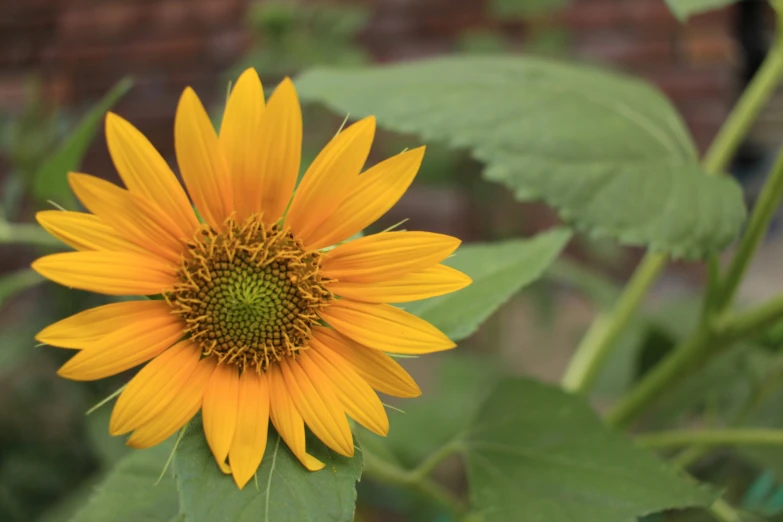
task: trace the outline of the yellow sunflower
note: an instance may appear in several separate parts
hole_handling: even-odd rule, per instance
[[[435,233],[404,231],[380,233],[345,242],[391,209],[411,183],[422,161],[424,147],[396,155],[361,173],[375,135],[375,118],[368,117],[339,132],[312,162],[294,194],[300,163],[303,118],[294,85],[288,78],[279,85],[265,106],[261,82],[253,69],[243,72],[228,100],[218,136],[194,90],[187,88],[179,99],[174,130],[176,156],[187,194],[161,155],[137,129],[114,113],[106,116],[106,136],[110,154],[127,190],[87,174],[69,173],[70,186],[89,212],[43,211],[36,218],[47,231],[78,251],[44,256],[31,265],[38,273],[62,285],[109,295],[162,296],[162,299],[119,302],[84,311],[51,325],[36,335],[40,343],[79,350],[57,373],[73,380],[96,380],[147,363],[126,386],[113,409],[109,430],[114,435],[131,433],[127,443],[134,448],[150,447],[168,438],[201,410],[206,439],[220,468],[242,489],[260,465],[266,445],[269,420],[304,467],[316,471],[325,465],[305,451],[305,425],[332,450],[350,457],[355,451],[347,416],[382,436],[390,429],[384,407],[374,390],[397,397],[417,397],[421,392],[410,376],[386,353],[419,354],[451,349],[455,344],[429,323],[387,303],[412,301],[455,291],[470,283],[469,277],[440,263],[458,247],[460,240]]]

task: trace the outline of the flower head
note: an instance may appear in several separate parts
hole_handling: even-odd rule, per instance
[[[78,251],[45,256],[32,263],[35,271],[65,286],[111,295],[163,296],[159,299],[123,301],[87,310],[45,328],[36,337],[41,342],[78,351],[57,373],[73,380],[97,380],[146,363],[119,396],[110,421],[112,435],[131,433],[127,444],[140,449],[164,441],[201,410],[206,438],[220,468],[243,488],[263,459],[270,420],[293,454],[311,471],[324,465],[305,451],[305,425],[332,450],[349,457],[355,450],[346,414],[375,433],[386,435],[390,424],[375,390],[398,397],[414,397],[421,393],[411,377],[385,352],[419,354],[453,348],[453,342],[428,323],[389,304],[416,300],[451,292],[469,284],[469,277],[440,263],[459,246],[457,238],[425,232],[386,232],[350,240],[394,205],[413,180],[423,156],[423,147],[396,155],[361,173],[374,136],[375,120],[367,117],[337,134],[310,165],[294,195],[300,164],[302,125],[300,107],[293,84],[284,79],[265,106],[262,85],[252,68],[242,74],[228,100],[218,135],[194,91],[186,88],[179,102],[175,124],[175,152],[187,193],[151,143],[127,121],[111,113],[106,118],[106,137],[112,158],[127,190],[86,174],[69,173],[70,186],[89,212],[43,211],[36,216],[46,230]]]

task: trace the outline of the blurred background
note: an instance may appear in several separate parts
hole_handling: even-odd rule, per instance
[[[678,22],[662,0],[370,0],[325,2],[317,0],[3,0],[0,4],[0,522],[66,521],[107,469],[126,452],[123,441],[107,436],[108,407],[86,416],[85,411],[121,386],[129,374],[94,383],[71,383],[54,374],[70,353],[36,345],[32,335],[46,324],[107,300],[42,282],[26,268],[36,256],[62,248],[32,225],[35,211],[57,207],[79,209],[65,182],[65,170],[78,169],[119,183],[103,138],[103,115],[109,106],[136,125],[173,165],[173,120],[178,97],[185,86],[193,86],[218,121],[230,81],[246,67],[255,67],[267,88],[312,66],[356,66],[459,53],[535,55],[604,66],[640,77],[659,87],[679,109],[702,152],[765,55],[772,32],[773,17],[765,2],[752,0]],[[487,353],[501,354],[513,370],[555,381],[595,312],[610,303],[642,252],[578,237],[544,279],[504,306],[460,351],[480,358]],[[464,152],[450,150],[432,143],[414,187],[377,226],[382,228],[409,217],[406,227],[447,233],[471,242],[530,235],[559,223],[555,213],[543,205],[517,203],[505,189],[481,180],[481,167]],[[622,341],[635,360],[620,361],[603,377],[599,394],[609,400],[684,333],[697,310],[692,294],[705,278],[700,264],[673,264],[657,286],[647,311]],[[751,206],[772,156],[783,141],[783,90],[760,118],[731,168],[744,187]],[[760,301],[783,290],[783,244],[775,225],[741,292],[745,303]],[[333,134],[344,117],[309,105],[305,109],[305,166]],[[400,506],[416,499],[392,498],[363,482],[358,516],[365,520],[399,520]],[[706,463],[741,477],[773,497],[776,481],[764,466],[739,465],[729,457]],[[418,144],[416,137],[379,132],[369,163]],[[406,365],[428,390],[443,359],[437,356]],[[759,503],[773,515],[781,510]]]

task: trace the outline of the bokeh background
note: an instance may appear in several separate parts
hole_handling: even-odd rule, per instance
[[[101,121],[79,127],[80,121],[102,97],[128,76],[133,86],[112,109],[139,127],[173,165],[173,117],[182,88],[192,85],[218,120],[230,80],[246,67],[256,67],[266,87],[313,66],[356,66],[460,53],[537,55],[607,67],[650,81],[670,97],[683,116],[700,149],[704,150],[765,54],[772,32],[772,13],[763,1],[746,1],[679,23],[662,0],[369,0],[349,2],[305,0],[1,0],[0,17],[0,522],[65,521],[106,471],[126,452],[123,441],[106,435],[109,407],[85,417],[85,411],[126,382],[131,373],[95,383],[71,383],[54,374],[69,355],[65,350],[37,346],[32,335],[45,324],[107,300],[42,282],[25,269],[35,257],[58,248],[32,225],[35,211],[60,206],[77,209],[53,158],[62,144],[84,134],[86,146],[80,170],[119,182],[106,148]],[[600,303],[610,302],[642,253],[612,244],[577,238],[543,280],[509,302],[459,350],[476,355],[501,354],[515,371],[555,380]],[[481,167],[466,154],[433,143],[414,187],[378,225],[379,229],[409,217],[406,227],[449,233],[470,242],[529,235],[558,223],[557,214],[541,204],[518,204],[505,189],[481,180]],[[687,304],[705,276],[699,264],[674,264],[657,285],[648,308],[657,321],[632,328],[625,344],[665,344]],[[751,205],[772,155],[783,140],[783,95],[779,93],[761,117],[734,162],[731,172],[742,182]],[[741,291],[744,302],[760,301],[783,290],[783,244],[774,227]],[[305,107],[305,165],[336,131],[344,117],[314,106]],[[394,503],[365,483],[358,514],[366,520],[396,520]],[[418,144],[415,137],[380,132],[369,163]],[[428,390],[440,360],[436,356],[406,364]],[[601,381],[608,400],[619,385],[609,376]]]

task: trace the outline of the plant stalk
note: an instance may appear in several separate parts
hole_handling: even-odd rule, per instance
[[[783,149],[781,149],[772,171],[764,185],[758,201],[755,206],[746,229],[730,265],[715,304],[716,310],[723,311],[730,307],[739,286],[754,254],[762,242],[774,214],[783,198]],[[782,57],[783,53],[779,53]]]
[[[729,428],[714,430],[677,430],[648,433],[636,437],[635,442],[642,446],[655,449],[680,447],[694,444],[706,447],[735,446],[783,446],[783,430],[777,429],[733,429]]]

